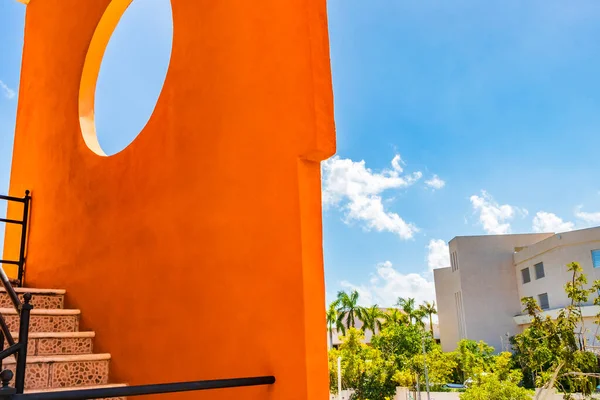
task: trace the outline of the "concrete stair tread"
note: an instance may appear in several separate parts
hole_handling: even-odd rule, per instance
[[[112,359],[110,353],[93,353],[89,354],[60,355],[42,356],[27,356],[27,363],[48,363],[71,362],[99,361],[103,361]],[[12,355],[3,361],[3,365],[6,364],[15,364],[16,362],[15,358]]]
[[[95,338],[95,331],[78,331],[76,332],[33,332],[29,334],[29,339],[38,339],[61,338]],[[11,332],[11,334],[15,340],[18,339],[18,332]]]
[[[37,294],[54,295],[64,295],[66,292],[66,290],[60,289],[53,289],[31,288],[17,288],[15,287],[14,289],[16,293],[21,294],[27,293],[31,293],[33,295]],[[0,293],[6,293],[6,289],[0,285]]]
[[[58,392],[87,389],[113,388],[125,387],[129,385],[123,384],[105,384],[107,385],[85,386],[81,386],[67,387],[57,388],[41,389],[25,390],[25,393],[39,393]]]
[[[61,316],[80,315],[81,311],[78,309],[35,309],[35,308],[31,310],[31,315],[36,315],[44,316],[42,315],[53,316]],[[0,308],[0,314],[5,315],[17,315],[17,311],[13,308]]]

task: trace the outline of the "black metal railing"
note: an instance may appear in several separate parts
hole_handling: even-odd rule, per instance
[[[19,253],[18,260],[8,260],[0,259],[0,266],[3,264],[16,265],[18,268],[18,275],[16,284],[19,286],[23,286],[24,280],[25,256],[27,233],[28,222],[31,198],[29,190],[27,190],[24,197],[22,198],[10,196],[0,195],[0,200],[5,200],[9,202],[23,203],[22,219],[18,219],[0,218],[0,222],[8,224],[17,225],[21,225],[21,233]]]
[[[31,294],[26,292],[23,296],[23,303],[19,298],[11,282],[5,272],[2,264],[18,265],[18,278],[16,284],[22,285],[24,279],[25,252],[30,203],[31,197],[28,190],[23,198],[0,195],[0,200],[5,200],[9,202],[23,203],[22,219],[18,220],[6,218],[0,218],[0,222],[8,224],[15,224],[21,226],[21,234],[18,260],[0,260],[0,281],[12,303],[19,317],[19,323],[18,342],[14,339],[4,316],[0,314],[0,372],[0,377],[10,375],[10,381],[13,377],[13,372],[8,370],[2,372],[2,363],[7,357],[14,356],[16,359],[16,367],[14,375],[15,381],[15,386],[12,390],[16,393],[23,394],[25,385],[25,376],[29,330],[30,314],[33,307],[30,303],[31,299]],[[5,342],[9,345],[6,349],[4,348]]]
[[[2,370],[2,364],[3,360],[10,356],[16,356],[16,369],[14,374],[15,382],[14,393],[20,394],[24,393],[27,352],[28,346],[30,314],[33,307],[30,303],[32,295],[26,292],[23,296],[23,302],[21,302],[16,292],[12,286],[3,268],[0,267],[0,280],[12,302],[19,317],[19,324],[18,341],[15,342],[9,327],[3,315],[0,314],[0,370]],[[9,381],[13,379],[13,373],[9,370],[5,370],[0,373],[0,379],[3,379],[10,375],[10,377],[4,386],[8,386]],[[4,349],[4,344],[6,340],[8,348]]]
[[[71,390],[67,391],[21,394],[16,393],[14,388],[9,387],[8,383],[12,378],[12,371],[5,370],[0,375],[2,382],[2,387],[0,387],[0,400],[17,400],[21,399],[52,400],[79,400],[122,397],[128,397],[148,395],[174,393],[218,389],[236,388],[267,385],[271,385],[275,383],[275,376],[269,376],[216,380],[195,381],[175,383],[104,388]]]

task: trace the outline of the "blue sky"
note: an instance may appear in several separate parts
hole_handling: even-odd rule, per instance
[[[327,290],[329,300],[338,290],[358,288],[364,302],[390,306],[398,296],[411,296],[421,300],[434,298],[431,269],[448,264],[445,242],[458,235],[565,230],[600,224],[600,186],[597,156],[600,143],[600,80],[596,78],[600,67],[600,2],[579,0],[576,7],[562,1],[398,1],[330,0],[328,5],[338,144],[338,155],[324,164],[324,244]],[[170,11],[168,0],[134,0],[110,42],[98,83],[96,114],[99,140],[106,152],[113,154],[131,142],[149,118],[168,66],[171,35]],[[25,7],[13,0],[0,1],[0,192],[7,191],[17,98]],[[124,115],[123,109],[134,110],[133,115]]]

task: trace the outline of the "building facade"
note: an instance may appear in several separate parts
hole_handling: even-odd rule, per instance
[[[570,278],[566,265],[574,260],[580,263],[590,283],[596,279],[600,279],[600,227],[558,234],[551,233],[457,237],[449,242],[451,267],[434,270],[441,343],[445,351],[452,351],[460,339],[484,340],[498,351],[510,350],[509,338],[523,330],[530,322],[529,317],[523,314],[521,298],[533,296],[544,311],[544,315],[556,316],[569,302],[564,290],[564,285]],[[595,338],[597,330],[593,320],[598,311],[591,298],[583,307],[584,323],[580,328],[582,335],[588,345],[594,347],[598,345]]]

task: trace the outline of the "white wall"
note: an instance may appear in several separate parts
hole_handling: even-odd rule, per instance
[[[548,293],[550,309],[560,308],[569,304],[570,302],[564,290],[564,285],[571,279],[572,274],[567,271],[566,265],[574,261],[579,262],[583,268],[590,285],[595,280],[600,278],[600,268],[593,268],[591,254],[592,250],[600,249],[600,228],[593,228],[555,235],[545,240],[524,249],[514,254],[515,271],[517,275],[519,299],[530,296],[538,300],[538,295],[542,293]],[[534,264],[544,262],[545,277],[536,280]],[[525,267],[530,269],[531,282],[524,284],[520,273]],[[593,304],[592,296],[587,304]]]
[[[436,292],[436,304],[438,312],[439,333],[443,351],[450,351],[454,350],[456,343],[460,340],[459,335],[457,313],[454,294],[460,291],[460,271],[454,272],[449,268],[434,269],[434,277]]]
[[[526,234],[524,235],[498,235],[457,237],[450,241],[449,246],[450,255],[455,251],[457,255],[457,269],[446,268],[434,271],[442,347],[446,351],[454,350],[457,342],[461,337],[460,333],[458,311],[455,304],[454,293],[461,291],[464,316],[466,338],[474,340],[484,340],[498,351],[502,351],[503,338],[506,333],[512,335],[519,331],[512,317],[520,313],[521,309],[513,258],[515,247],[522,247],[541,241],[553,234]]]

